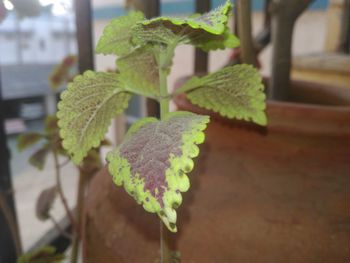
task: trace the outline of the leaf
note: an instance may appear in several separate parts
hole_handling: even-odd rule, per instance
[[[154,118],[145,118],[135,123],[129,130],[124,141],[118,148],[107,155],[108,167],[113,180],[116,185],[124,185],[125,190],[140,204],[142,204],[145,210],[152,213],[157,213],[170,231],[176,232],[176,213],[175,208],[181,204],[182,200],[181,192],[186,192],[189,188],[189,180],[186,174],[190,172],[193,168],[193,162],[191,158],[198,156],[199,150],[196,144],[204,143],[204,135],[203,131],[209,121],[209,116],[202,116],[187,112],[176,112],[168,114],[161,122]]]
[[[202,34],[197,35],[199,36],[194,36],[189,39],[189,43],[201,49],[206,52],[213,50],[238,47],[240,45],[240,41],[239,40],[234,34],[230,33],[230,28],[226,26],[226,28],[223,34],[219,35],[214,35],[206,33]]]
[[[33,251],[31,251],[22,255],[18,258],[17,263],[57,263],[62,262],[65,258],[64,254],[56,253],[56,248],[51,246],[45,246],[40,248]]]
[[[121,85],[127,89],[133,92],[147,97],[154,98],[159,97],[159,74],[158,65],[153,51],[151,47],[145,46],[134,51],[128,55],[121,58],[117,60],[117,66],[120,73],[119,79],[122,84]]]
[[[55,90],[65,83],[67,83],[72,78],[71,73],[72,69],[74,69],[77,63],[77,57],[73,55],[69,55],[64,58],[61,63],[56,66],[53,70],[49,77],[49,82],[52,89]]]
[[[107,55],[108,54],[114,54],[120,56],[130,53],[133,48],[131,41],[132,36],[131,33],[132,26],[133,26],[138,22],[144,19],[144,15],[140,12],[130,12],[128,15],[119,17],[111,21],[104,29],[103,34],[98,43],[96,48],[96,52]]]
[[[160,23],[150,26],[146,26],[141,23],[137,23],[132,29],[132,34],[133,38],[132,39],[133,43],[140,46],[144,46],[150,44],[162,44],[169,45],[172,43],[178,42],[181,40],[181,36],[172,31],[171,29]]]
[[[25,133],[18,136],[17,141],[17,149],[20,151],[22,151],[35,144],[45,137],[42,134],[34,132],[29,132],[31,133]]]
[[[36,205],[36,215],[38,219],[44,221],[50,218],[50,211],[57,195],[57,188],[58,187],[54,186],[46,189],[41,192],[37,200]]]
[[[44,168],[47,156],[50,151],[50,148],[48,144],[45,144],[44,146],[32,154],[29,159],[29,163],[33,166],[40,170],[41,170]]]
[[[232,6],[229,0],[226,4],[219,8],[201,16],[195,16],[183,19],[184,18],[166,18],[164,17],[141,21],[133,27],[132,32],[133,36],[133,42],[139,45],[154,44],[162,44],[175,46],[178,44],[191,44],[207,52],[212,50],[237,47],[240,44],[238,38],[234,35],[230,33],[230,30],[227,24],[228,19]],[[205,25],[212,25],[216,30],[211,30],[206,27],[201,26],[201,22],[206,21]]]
[[[227,0],[224,5],[220,6],[217,8],[209,12],[199,16],[194,16],[185,18],[173,17],[160,17],[149,20],[142,21],[142,24],[147,25],[153,25],[159,23],[170,23],[176,26],[188,26],[194,29],[201,29],[212,34],[221,35],[225,30],[228,19],[229,14],[232,8],[231,0]]]
[[[251,120],[256,123],[262,125],[266,125],[267,121],[265,111],[265,101],[266,97],[263,90],[264,88],[261,77],[257,70],[253,66],[243,64],[225,68],[217,72],[208,75],[201,78],[195,77],[186,82],[176,93],[185,92],[188,98],[192,103],[204,108],[220,113],[223,116],[230,118],[242,119],[247,121]]]
[[[113,117],[125,110],[132,95],[120,86],[117,73],[107,73],[87,71],[84,74],[76,77],[73,82],[68,85],[68,89],[62,93],[61,100],[58,105],[58,111],[57,116],[59,120],[58,125],[60,128],[60,134],[63,141],[63,146],[72,157],[74,163],[79,164],[91,148],[99,146],[105,135]]]

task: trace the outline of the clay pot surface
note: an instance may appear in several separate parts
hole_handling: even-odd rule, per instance
[[[179,232],[175,235],[171,234],[173,248],[181,252],[181,258],[183,263],[268,262],[290,262],[301,263],[324,262],[345,263],[350,261],[350,107],[342,106],[324,106],[290,103],[268,102],[267,110],[269,121],[267,128],[262,128],[246,123],[228,120],[193,106],[181,96],[176,99],[179,109],[211,114],[211,121],[206,132],[206,141],[201,147],[201,154],[197,159],[195,168],[190,175],[191,185],[189,192],[183,194],[184,200],[178,211],[178,224]],[[86,223],[85,250],[87,262],[127,262],[138,263],[159,262],[159,221],[156,215],[145,212],[122,188],[114,186],[107,171],[103,170],[92,181],[89,192]]]

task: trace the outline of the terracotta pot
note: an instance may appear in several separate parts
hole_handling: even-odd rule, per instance
[[[201,148],[201,154],[197,161],[197,165],[190,176],[192,186],[189,192],[184,194],[184,201],[179,210],[178,235],[170,234],[175,249],[181,252],[182,262],[220,263],[231,262],[301,262],[349,262],[350,258],[350,106],[326,106],[292,103],[268,102],[267,111],[269,119],[268,127],[264,129],[253,125],[227,120],[193,106],[182,97],[177,97],[176,102],[180,109],[203,113],[211,114],[212,120],[206,132],[207,139]],[[128,196],[122,188],[116,188],[107,172],[103,170],[92,182],[88,198],[87,222],[85,245],[87,262],[140,262],[144,263],[156,262],[159,257],[159,219],[154,215],[147,213]]]

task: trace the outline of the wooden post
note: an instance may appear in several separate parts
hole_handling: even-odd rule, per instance
[[[309,5],[314,0],[272,0],[272,41],[273,45],[272,60],[272,70],[270,83],[269,98],[276,100],[285,100],[289,99],[290,89],[291,50],[294,25],[299,16]]]
[[[92,38],[92,24],[91,5],[90,0],[75,0],[76,29],[77,34],[78,50],[78,54],[79,72],[82,73],[87,70],[91,70],[94,69],[93,41]]]
[[[255,65],[255,51],[253,45],[252,33],[251,18],[251,0],[237,0],[237,7],[238,29],[238,35],[240,39],[241,43],[240,47],[241,51],[241,59],[242,63]]]
[[[13,191],[10,170],[9,161],[10,157],[8,148],[7,147],[5,129],[4,130],[3,102],[1,94],[1,78],[0,81],[0,156],[1,160],[0,165],[0,235],[0,262],[9,263],[15,263],[18,255],[22,253],[22,251],[20,239],[14,200],[13,195]]]
[[[78,47],[78,55],[79,71],[81,74],[87,70],[94,70],[94,60],[92,32],[92,17],[91,4],[90,0],[75,0],[75,16]],[[85,193],[87,187],[88,179],[85,175],[80,172],[79,177],[79,182],[77,198],[76,220],[78,228],[77,233],[74,233],[72,244],[72,253],[70,261],[74,263],[77,262],[79,253],[80,242],[83,238],[85,225],[84,207]],[[83,247],[83,261],[85,261],[85,256],[86,254]]]
[[[208,72],[209,60],[209,53],[205,52],[200,49],[196,48],[195,51],[195,61],[194,70],[195,74],[201,74],[206,73]],[[209,0],[196,0],[196,12],[199,13],[203,13],[208,12],[211,8],[211,1]]]

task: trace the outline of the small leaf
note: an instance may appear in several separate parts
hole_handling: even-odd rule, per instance
[[[141,95],[152,98],[156,98],[159,97],[159,73],[156,59],[153,51],[151,47],[146,46],[142,48],[137,49],[128,55],[121,58],[117,60],[117,66],[120,73],[119,80],[124,88]]]
[[[34,132],[29,132],[31,133],[25,133],[18,136],[17,141],[17,149],[20,151],[22,151],[27,148],[35,144],[45,137],[42,134]]]
[[[208,116],[202,116],[187,112],[175,112],[168,114],[161,122],[154,118],[145,118],[135,123],[129,130],[124,141],[115,151],[111,152],[107,155],[108,167],[111,174],[116,185],[124,185],[125,190],[140,204],[142,204],[145,210],[152,213],[157,213],[171,232],[177,232],[176,223],[177,216],[175,209],[181,204],[182,200],[181,192],[186,192],[189,188],[189,180],[186,174],[190,172],[194,165],[192,159],[199,155],[199,149],[196,145],[204,142],[204,130],[209,120]]]
[[[192,103],[204,108],[220,113],[223,116],[230,118],[242,119],[248,121],[252,120],[254,122],[261,125],[266,125],[267,121],[265,111],[265,101],[266,97],[263,90],[264,88],[261,77],[257,70],[252,66],[243,64],[225,68],[217,72],[208,75],[201,78],[195,77],[186,82],[176,93],[185,92],[188,98]]]
[[[176,46],[178,44],[191,44],[207,52],[211,50],[229,48],[233,48],[239,46],[239,41],[237,37],[229,32],[231,31],[227,25],[228,19],[232,6],[229,0],[226,4],[208,13],[201,16],[194,16],[187,18],[166,18],[164,17],[141,21],[133,27],[132,31],[133,37],[133,41],[137,44],[142,46],[148,44],[159,44]],[[203,27],[201,23],[212,26],[212,28]]]
[[[121,86],[116,73],[107,73],[87,71],[82,75],[76,77],[73,82],[69,84],[68,89],[62,93],[61,100],[58,105],[58,111],[57,116],[59,120],[58,125],[60,128],[60,134],[63,141],[63,146],[72,157],[74,163],[79,164],[91,148],[99,146],[105,135],[113,117],[125,110],[131,97],[130,93],[125,91]]]
[[[125,55],[131,52],[133,48],[131,41],[132,37],[131,32],[132,27],[138,22],[144,19],[144,15],[140,12],[130,12],[128,15],[119,17],[111,21],[105,28],[103,34],[98,43],[96,49],[96,53],[101,53],[106,55],[109,54],[114,54],[120,56]]]
[[[161,44],[168,45],[172,43],[178,42],[181,40],[181,36],[172,31],[171,29],[160,23],[160,24],[149,26],[144,25],[141,23],[137,23],[132,29],[132,36],[133,36],[132,40],[136,45],[143,46],[150,44]]]
[[[32,154],[29,159],[29,163],[33,166],[40,170],[41,170],[44,168],[47,156],[50,151],[50,148],[48,144],[47,144]]]
[[[22,255],[18,258],[17,263],[58,263],[62,262],[65,258],[64,254],[56,253],[56,248],[51,246],[45,246],[40,248],[33,251],[31,251]]]
[[[170,23],[176,26],[188,26],[194,29],[201,29],[209,33],[217,35],[221,35],[225,30],[228,19],[229,14],[232,8],[231,0],[227,0],[225,4],[209,12],[199,16],[194,16],[185,18],[173,17],[160,17],[149,20],[146,20],[142,22],[145,25],[152,25],[160,23]]]
[[[240,41],[239,40],[235,35],[230,33],[230,29],[226,25],[226,28],[223,34],[219,35],[214,35],[205,33],[203,34],[199,34],[198,36],[194,36],[189,39],[189,42],[193,45],[201,49],[206,52],[213,50],[238,47],[240,45]]]
[[[55,67],[49,77],[49,82],[52,89],[55,90],[65,83],[67,83],[71,78],[71,73],[72,69],[76,66],[77,62],[77,57],[73,55],[69,55],[62,60],[62,62]]]
[[[36,215],[38,219],[44,221],[50,218],[50,211],[52,207],[56,197],[57,193],[57,187],[53,186],[42,191],[39,196],[36,203]]]

